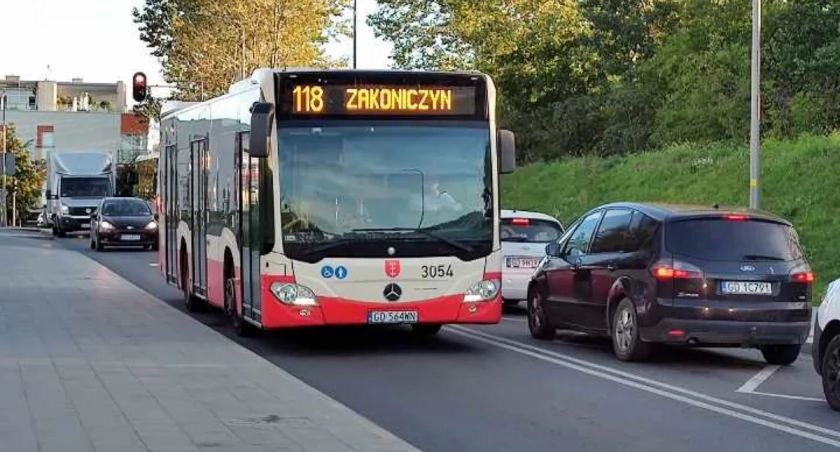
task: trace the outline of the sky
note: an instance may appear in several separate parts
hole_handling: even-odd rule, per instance
[[[7,75],[18,75],[24,80],[44,80],[69,81],[74,78],[81,78],[87,82],[113,83],[121,79],[128,85],[133,74],[138,71],[146,72],[149,84],[163,83],[159,64],[139,38],[139,32],[132,19],[132,7],[143,5],[143,0],[3,0],[2,12],[3,22],[0,28],[0,41],[3,45],[0,55],[0,77]],[[390,64],[390,45],[374,37],[373,32],[366,24],[365,18],[377,9],[376,0],[358,0],[358,42],[359,54],[357,62],[359,68],[387,68]],[[330,43],[324,50],[333,57],[352,57],[352,40]]]

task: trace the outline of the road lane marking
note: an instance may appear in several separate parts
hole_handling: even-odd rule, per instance
[[[762,410],[647,378],[520,342],[457,325],[447,325],[446,331],[491,345],[602,378],[691,405],[802,437],[834,446],[840,448],[840,441],[815,434],[801,429],[806,429],[831,437],[840,438],[840,432]],[[756,417],[761,416],[778,422],[770,421]],[[735,411],[735,409],[756,415],[756,416]],[[715,403],[732,409],[723,408],[710,403]],[[777,423],[782,422],[789,425]]]
[[[751,393],[774,374],[782,366],[774,365],[768,365],[752,377],[739,388],[735,391],[742,393]]]
[[[825,399],[810,397],[781,394],[767,393],[763,392],[753,391],[749,393],[752,395],[759,395],[787,399],[802,401],[810,401],[815,402],[826,403]]]

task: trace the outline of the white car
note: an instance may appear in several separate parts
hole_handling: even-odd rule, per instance
[[[521,301],[527,299],[527,287],[534,270],[545,255],[545,248],[547,244],[556,241],[564,233],[564,228],[558,220],[551,216],[540,212],[513,210],[501,210],[501,241],[503,257],[502,296],[506,305],[516,305]]]
[[[816,371],[821,375],[824,393],[829,405],[835,410],[840,411],[840,279],[836,279],[829,285],[822,303],[816,311],[815,328],[812,347],[813,360]]]

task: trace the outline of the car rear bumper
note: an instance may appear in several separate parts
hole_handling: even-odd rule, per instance
[[[810,326],[809,322],[793,322],[789,323],[761,322],[719,321],[674,319],[664,319],[652,327],[645,327],[640,330],[643,340],[647,342],[677,343],[701,346],[730,346],[734,347],[764,345],[800,345],[805,343],[809,334]]]
[[[661,300],[641,316],[640,332],[643,340],[650,342],[679,343],[687,343],[702,346],[742,346],[795,344],[800,345],[805,343],[810,333],[811,308],[807,302],[724,302],[712,300]]]
[[[502,279],[502,298],[506,300],[514,300],[518,301],[527,299],[527,289],[533,273],[532,269],[522,270],[504,269]]]

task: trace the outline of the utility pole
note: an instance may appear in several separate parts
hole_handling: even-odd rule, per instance
[[[2,166],[2,173],[3,177],[2,184],[2,190],[0,190],[0,194],[2,194],[2,215],[0,215],[0,226],[6,227],[7,223],[6,194],[7,193],[6,186],[6,154],[7,150],[6,143],[7,135],[6,112],[7,96],[6,91],[4,88],[0,93],[0,103],[2,103],[2,126],[3,130],[2,139],[2,162],[0,162]]]
[[[760,118],[761,110],[760,87],[760,56],[761,0],[753,0],[752,13],[752,44],[751,67],[751,116],[750,139],[750,189],[749,208],[760,209],[760,175],[761,171],[760,160]]]
[[[357,69],[357,0],[354,0],[353,3],[353,69]]]

